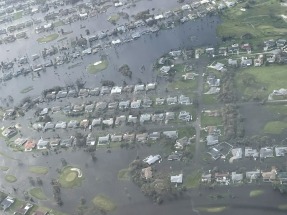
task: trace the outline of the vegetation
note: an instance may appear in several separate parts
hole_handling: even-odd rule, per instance
[[[223,206],[221,207],[201,207],[196,209],[203,212],[216,213],[220,213],[227,209],[227,207]]]
[[[287,66],[285,65],[271,65],[273,66],[259,67],[251,67],[241,70],[240,73],[237,73],[236,80],[236,84],[238,88],[246,99],[260,100],[267,99],[269,94],[274,90],[286,87],[287,72],[286,74]]]
[[[130,176],[130,170],[128,169],[123,169],[118,172],[118,177],[117,175],[118,179],[119,180],[124,180],[129,181],[131,177]]]
[[[197,188],[199,186],[201,178],[201,173],[200,171],[196,171],[196,172],[191,173],[193,174],[188,175],[185,181],[184,182],[184,186],[185,184],[186,188],[190,189],[191,188]]]
[[[285,8],[281,6],[279,1],[275,0],[251,0],[247,1],[240,3],[234,7],[227,10],[221,16],[223,20],[222,24],[218,27],[217,32],[220,37],[224,40],[239,39],[254,39],[256,40],[261,39],[262,41],[267,38],[285,35],[287,34],[287,29],[286,31],[287,24],[282,17],[281,14],[285,14]],[[241,9],[245,7],[245,11]]]
[[[22,94],[27,93],[33,90],[34,89],[33,86],[28,86],[30,87],[27,87],[22,90],[21,91]]]
[[[122,65],[119,69],[119,72],[124,76],[126,76],[130,78],[132,77],[132,72],[127,64]]]
[[[279,134],[285,129],[287,129],[287,122],[283,121],[270,121],[272,122],[268,122],[265,126],[264,129],[264,133],[271,134]]]
[[[116,204],[109,198],[103,195],[99,195],[97,196],[92,200],[95,206],[100,210],[106,213],[109,212],[114,211],[116,208]]]
[[[287,210],[287,204],[282,204],[277,207],[281,210]]]
[[[265,192],[262,190],[254,190],[250,191],[250,192],[249,196],[252,197],[256,197],[261,195]]]
[[[59,36],[59,34],[56,33],[46,36],[43,37],[36,40],[40,43],[47,43],[57,39]]]
[[[69,166],[65,166],[67,167],[64,167],[60,174],[59,178],[59,182],[61,186],[61,187],[68,188],[72,188],[80,185],[83,179],[83,176],[79,177],[77,171],[71,169],[74,167]]]
[[[29,171],[36,174],[43,174],[43,175],[48,173],[48,171],[49,171],[47,167],[41,166],[31,166],[30,168],[29,166]]]
[[[15,176],[11,175],[5,175],[5,180],[10,183],[13,183],[17,181],[17,178]]]
[[[10,168],[5,166],[4,166],[0,166],[0,170],[2,171],[6,171]]]
[[[108,19],[109,22],[115,25],[120,18],[121,17],[117,14],[113,14],[115,15],[111,15]]]
[[[92,64],[88,65],[87,70],[88,72],[93,74],[96,73],[100,72],[104,70],[108,67],[108,61],[103,59],[99,62],[99,63],[95,65],[96,64]]]
[[[13,18],[14,20],[21,19],[23,15],[23,11],[17,11],[19,12],[15,12],[13,15]]]
[[[201,127],[211,126],[215,126],[222,125],[222,117],[220,116],[209,116],[205,114],[204,113],[201,117]]]
[[[29,192],[30,195],[35,198],[41,200],[46,200],[47,198],[42,189],[40,188],[34,187],[36,188],[32,188]]]

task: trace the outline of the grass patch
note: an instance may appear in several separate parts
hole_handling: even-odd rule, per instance
[[[287,105],[281,105],[277,104],[279,105],[267,105],[267,108],[271,111],[277,114],[279,114],[287,116]]]
[[[130,174],[130,170],[128,169],[121,169],[118,173],[117,177],[119,181],[120,180],[125,181],[129,181],[131,178]]]
[[[278,206],[278,209],[283,210],[287,210],[287,204],[282,204]]]
[[[10,168],[5,166],[4,166],[0,166],[0,170],[2,171],[6,171]]]
[[[33,188],[29,191],[29,193],[30,195],[35,198],[39,200],[46,200],[47,198],[42,189],[37,187]]]
[[[95,62],[98,64],[94,65],[96,64],[92,64],[88,65],[87,70],[88,72],[92,74],[100,72],[104,70],[108,67],[108,61],[106,60],[102,60],[98,62]]]
[[[116,209],[116,205],[112,200],[107,197],[102,195],[97,195],[99,196],[96,196],[93,200],[94,205],[100,210],[106,212],[110,212],[115,210]]]
[[[184,183],[184,185],[187,186],[185,187],[189,189],[193,188],[197,188],[199,186],[201,178],[201,173],[200,171],[196,171],[196,172],[191,173],[193,174],[188,175]]]
[[[287,129],[287,122],[281,121],[270,121],[272,122],[268,122],[265,126],[264,129],[264,133],[271,134],[280,134],[283,130]]]
[[[76,186],[80,186],[83,179],[83,176],[79,177],[77,172],[73,170],[70,170],[74,167],[68,166],[64,168],[63,169],[60,174],[59,179],[59,183],[60,183],[62,187],[67,188],[72,188]]]
[[[254,190],[250,191],[250,192],[249,196],[252,197],[256,197],[261,195],[265,192],[262,190]]]
[[[222,125],[222,117],[218,116],[208,116],[205,114],[204,113],[201,117],[201,127],[211,126],[215,126]]]
[[[13,183],[17,181],[17,178],[15,176],[11,175],[5,175],[5,180],[10,183]]]
[[[23,11],[19,11],[13,14],[13,18],[14,20],[21,19],[23,16]]]
[[[54,27],[57,27],[65,25],[65,24],[62,20],[58,20],[60,21],[57,21],[53,23]]]
[[[117,14],[113,14],[115,15],[111,15],[108,19],[109,22],[113,24],[116,24],[117,22],[120,18],[121,17]]]
[[[212,94],[214,95],[208,94],[203,94],[202,97],[202,101],[205,105],[218,104],[218,102],[216,98],[217,94]]]
[[[27,93],[33,90],[34,89],[33,86],[29,86],[20,91],[22,94]]]
[[[197,90],[197,81],[195,80],[180,80],[173,82],[169,84],[168,85],[168,89],[171,90],[179,90],[183,92],[187,92],[189,93],[194,91]]]
[[[247,99],[267,99],[268,95],[273,92],[273,90],[282,88],[286,88],[287,72],[286,74],[287,69],[287,65],[271,65],[273,66],[259,67],[250,67],[246,69],[241,70],[237,75],[235,79],[236,80],[236,84],[238,88]]]
[[[42,43],[47,43],[57,39],[59,36],[59,34],[55,33],[41,38],[39,38],[37,40],[37,42]]]
[[[31,166],[30,168],[29,166],[29,171],[36,174],[47,174],[49,170],[48,169],[47,167],[39,166]]]
[[[194,136],[196,132],[194,127],[190,126],[185,126],[187,127],[182,127],[178,129],[178,134],[179,138],[182,138],[186,136],[187,137],[192,137]]]
[[[203,212],[214,213],[220,213],[227,209],[227,207],[223,206],[221,207],[201,207],[196,209]]]

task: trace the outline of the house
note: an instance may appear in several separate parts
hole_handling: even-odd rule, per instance
[[[178,101],[179,104],[186,105],[190,105],[191,103],[190,98],[186,96],[182,95],[180,95]]]
[[[57,99],[61,98],[65,98],[67,96],[68,92],[66,91],[59,91],[56,96]]]
[[[205,51],[206,54],[210,55],[214,55],[214,48],[206,48]]]
[[[123,86],[122,92],[131,93],[133,92],[134,86],[132,85],[128,85],[124,87]]]
[[[89,89],[80,89],[78,95],[80,97],[87,97],[89,94]]]
[[[117,109],[118,105],[118,102],[110,102],[108,105],[108,109]]]
[[[95,127],[93,126],[97,126],[101,125],[102,121],[102,118],[95,118],[97,119],[93,119],[92,122],[92,126]]]
[[[160,114],[153,114],[152,117],[152,121],[155,122],[162,122],[164,119],[164,114],[162,113],[158,113]]]
[[[195,76],[196,75],[192,72],[189,72],[183,75],[182,76],[184,80],[193,80]]]
[[[173,139],[177,139],[178,137],[178,132],[176,131],[165,131],[161,133],[167,138]]]
[[[237,67],[238,65],[238,61],[235,59],[228,59],[228,65],[233,67]]]
[[[207,78],[207,84],[211,87],[219,87],[220,85],[220,79],[216,79],[215,75],[209,75]]]
[[[86,105],[85,108],[85,112],[90,113],[94,111],[95,104],[91,103],[93,104]]]
[[[123,115],[116,117],[115,124],[115,125],[119,125],[122,124],[126,122],[126,118],[128,118],[124,115]]]
[[[121,142],[123,138],[123,136],[122,135],[118,135],[114,134],[110,136],[111,140],[111,142]]]
[[[140,134],[136,134],[136,141],[139,142],[146,142],[146,141],[148,137],[148,133],[144,133]]]
[[[172,105],[177,104],[178,100],[177,102],[177,96],[173,96],[175,97],[168,97],[166,100],[166,101],[168,105]]]
[[[141,100],[135,100],[137,101],[132,101],[130,107],[133,109],[138,109],[139,108],[141,104]]]
[[[262,176],[263,182],[271,182],[276,180],[276,178],[277,172],[275,167],[273,165],[272,168],[270,172],[261,172]]]
[[[122,87],[116,86],[114,86],[111,91],[111,94],[121,94],[122,90]]]
[[[108,133],[106,136],[99,137],[98,140],[98,145],[104,145],[109,144],[110,136]]]
[[[153,133],[149,133],[149,138],[148,136],[149,139],[154,141],[160,139],[160,132],[151,132]]]
[[[232,172],[231,175],[231,181],[234,183],[241,183],[243,180],[243,174],[241,173]]]
[[[72,146],[74,141],[74,137],[72,137],[67,139],[61,140],[60,145],[62,147],[71,147]]]
[[[252,51],[251,50],[251,45],[249,43],[246,43],[242,44],[240,48],[243,50],[247,51],[248,52]]]
[[[145,85],[143,84],[138,84],[140,85],[135,85],[134,88],[134,93],[142,92],[145,91]]]
[[[28,139],[26,138],[17,138],[14,142],[15,145],[17,146],[21,146],[26,143]]]
[[[192,117],[189,112],[185,111],[180,111],[178,118],[179,119],[183,121],[189,122],[191,119],[192,121]]]
[[[173,152],[169,155],[167,159],[168,161],[172,161],[177,160],[177,161],[181,160],[183,154],[181,153],[183,152],[174,151],[176,152]]]
[[[149,114],[145,113],[147,114],[142,114],[140,117],[140,123],[143,123],[151,120],[151,114]]]
[[[1,202],[0,206],[4,212],[5,211],[15,202],[15,199],[12,197],[8,196]]]
[[[152,178],[152,169],[150,166],[146,168],[143,168],[141,171],[141,177],[146,179],[147,180],[151,178]]]
[[[234,162],[232,161],[236,159],[241,159],[242,157],[242,148],[233,148],[231,151],[232,157],[230,159],[230,163]]]
[[[133,123],[133,124],[137,123],[138,118],[136,117],[138,116],[129,115],[128,118],[128,123]]]
[[[43,212],[42,210],[40,211],[36,210],[38,211],[33,212],[33,214],[31,215],[48,215],[48,212]]]
[[[246,178],[248,181],[249,179],[251,183],[253,180],[257,180],[261,175],[261,174],[260,170],[255,170],[257,171],[250,171],[246,172]]]
[[[31,139],[29,139],[24,145],[24,150],[27,151],[31,151],[36,147],[36,143],[35,140]]]
[[[67,125],[68,128],[77,128],[79,126],[79,122],[76,120],[70,120],[68,124]]]
[[[285,46],[286,44],[286,40],[284,39],[278,39],[276,42],[277,47],[280,48]]]
[[[151,155],[149,156],[144,159],[143,158],[143,162],[149,164],[147,165],[151,165],[155,163],[160,160],[161,160],[161,156],[159,155]]]
[[[211,146],[219,143],[219,139],[217,135],[207,135],[206,139],[207,143],[207,146]]]
[[[123,140],[127,142],[133,142],[135,139],[135,134],[134,133],[128,134],[130,133],[127,133],[123,135]]]
[[[157,89],[156,88],[156,83],[148,83],[146,86],[146,91],[153,90]]]
[[[230,176],[228,172],[224,173],[215,173],[214,177],[216,182],[222,184],[224,184],[228,185],[229,183],[229,178]]]
[[[209,172],[208,174],[204,173],[203,173],[201,177],[201,182],[206,183],[211,183],[212,177],[212,176]]]
[[[250,148],[252,147],[245,147],[245,157],[248,158],[246,157],[254,158],[255,159],[259,157],[259,154],[257,150],[255,149]]]
[[[48,108],[44,108],[39,114],[41,116],[47,115],[49,111],[49,109]]]
[[[278,157],[287,155],[287,147],[275,147],[275,155]]]
[[[269,63],[275,63],[276,59],[276,55],[274,54],[266,54],[266,61]]]
[[[222,56],[226,56],[227,52],[227,48],[225,47],[220,47],[218,50],[218,54]]]
[[[95,146],[96,144],[96,138],[91,134],[93,133],[89,133],[87,136],[86,141],[86,145],[89,146]]]
[[[52,109],[52,113],[58,112],[61,111],[61,106],[54,106],[56,107],[52,107],[51,111]]]
[[[102,86],[100,91],[100,95],[110,94],[111,92],[111,88],[107,86]]]
[[[75,113],[79,113],[83,111],[84,111],[84,105],[82,104],[80,105],[75,105],[73,106],[73,110],[71,110]]]
[[[165,115],[165,120],[167,124],[168,122],[168,121],[176,119],[175,118],[175,113],[173,112],[166,112]]]
[[[257,67],[261,66],[263,63],[263,58],[264,58],[263,54],[261,54],[255,59],[254,60],[254,66]]]
[[[177,57],[181,56],[182,52],[181,50],[177,50],[169,52],[169,55],[172,57]]]
[[[97,88],[94,88],[89,91],[89,95],[92,96],[98,96],[100,94],[100,90],[97,86]]]
[[[183,175],[181,172],[181,174],[173,176],[170,177],[170,181],[171,183],[182,184],[183,180]]]
[[[78,94],[76,90],[70,89],[68,92],[67,97],[74,97],[74,98],[78,96]]]
[[[152,100],[148,98],[144,98],[142,102],[142,107],[146,108],[151,107],[153,102],[152,101]]]
[[[55,127],[55,125],[51,122],[47,122],[44,127],[43,130],[45,131],[50,129],[54,129]]]
[[[170,66],[163,66],[159,69],[161,73],[167,75],[171,68]]]
[[[56,129],[65,129],[67,126],[66,122],[60,121],[61,122],[57,122],[55,126]]]
[[[97,102],[96,105],[96,110],[105,110],[107,107],[107,102]]]
[[[264,147],[266,148],[261,148],[260,151],[260,157],[263,158],[267,158],[274,157],[273,152],[273,148],[271,147]]]
[[[176,141],[175,146],[174,144],[175,149],[182,150],[185,146],[190,144],[190,140],[189,138],[185,136],[185,137],[182,138],[177,140]]]
[[[54,139],[50,140],[50,145],[51,147],[55,147],[59,145],[60,143],[60,139]]]
[[[215,160],[219,159],[222,155],[221,153],[217,148],[213,147],[211,149],[210,147],[207,153],[211,155],[211,157]]]
[[[123,101],[119,102],[119,108],[120,110],[124,110],[128,109],[130,105],[130,101],[128,99],[127,101]]]
[[[20,207],[22,208],[19,208],[15,214],[18,215],[26,215],[28,212],[33,206],[32,204],[28,203],[25,204]]]
[[[251,59],[246,58],[248,57],[242,57],[241,60],[241,67],[245,67],[252,66],[253,62],[253,60]]]
[[[218,62],[213,66],[212,67],[212,68],[218,71],[223,71],[224,69],[224,64]]]
[[[103,124],[108,126],[112,126],[114,122],[114,119],[112,118],[108,118],[110,119],[106,119],[102,121]]]
[[[155,101],[156,105],[163,105],[165,102],[165,98],[156,98],[156,103]]]

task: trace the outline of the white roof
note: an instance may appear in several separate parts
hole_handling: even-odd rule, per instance
[[[150,165],[156,162],[161,159],[161,156],[159,155],[151,155],[147,157],[142,161]]]
[[[171,176],[170,181],[171,179],[171,183],[182,183],[183,179],[183,174],[178,174],[180,175]]]
[[[122,88],[123,87],[115,86],[114,86],[111,91],[111,94],[121,94]]]

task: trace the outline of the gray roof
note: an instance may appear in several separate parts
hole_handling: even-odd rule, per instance
[[[208,135],[206,138],[208,147],[209,146],[214,145],[220,142],[219,141],[219,140],[217,135]]]

